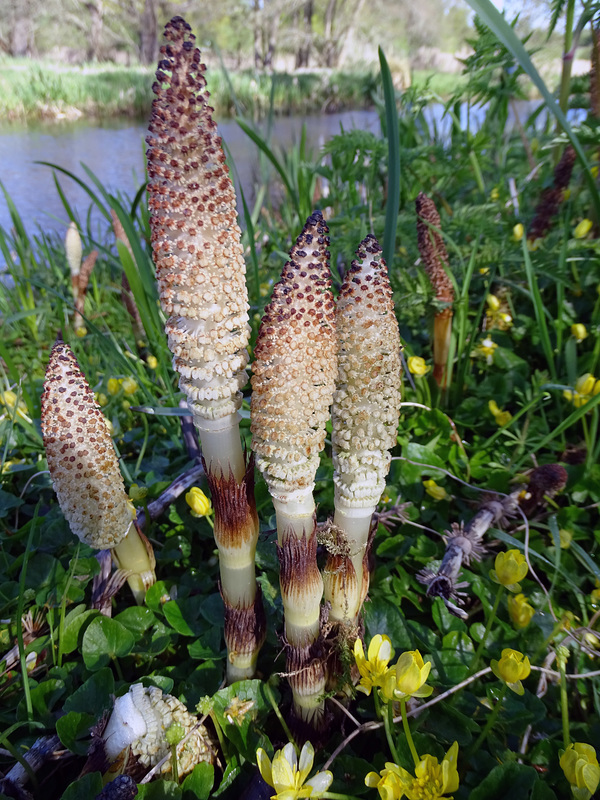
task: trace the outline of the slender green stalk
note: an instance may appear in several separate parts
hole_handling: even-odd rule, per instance
[[[22,620],[24,610],[25,596],[25,582],[29,558],[32,548],[33,537],[37,527],[37,521],[41,499],[36,506],[23,558],[19,583],[19,597],[18,601],[16,622],[17,630],[17,638],[21,671],[23,688],[27,713],[27,719],[31,722],[33,718],[33,709],[25,649]]]
[[[496,615],[505,587],[501,584],[498,588],[493,606],[489,616],[483,636],[479,644],[469,670],[469,674],[472,675],[477,669],[483,649],[496,617]]]
[[[472,758],[485,741],[501,710],[504,698],[508,689],[508,687],[505,683],[502,688],[496,704],[489,716],[485,725],[478,738],[467,754],[467,759]]]
[[[557,375],[553,349],[550,338],[546,316],[547,312],[542,299],[537,280],[532,264],[527,246],[527,242],[526,237],[522,237],[522,246],[525,270],[529,287],[533,301],[534,311],[541,343],[551,376],[553,380],[557,380]]]
[[[299,752],[299,749],[296,741],[280,710],[279,706],[277,703],[270,685],[268,681],[263,683],[263,688],[266,695],[276,716],[280,723],[289,741],[294,745],[295,749]]]
[[[559,107],[565,115],[568,109],[569,104],[570,84],[574,54],[572,47],[573,43],[573,29],[575,5],[575,0],[567,0],[564,41],[564,49],[562,59],[562,68],[559,95]],[[558,126],[559,131],[561,126]]]
[[[557,649],[557,663],[560,674],[560,689],[561,711],[562,724],[563,744],[565,749],[568,747],[571,741],[570,735],[569,716],[567,687],[566,676],[566,664],[569,654],[568,648],[560,645]]]
[[[383,718],[385,734],[392,757],[395,763],[399,763],[399,757],[397,749],[395,745],[393,734],[393,720],[394,716],[393,711],[393,702],[387,702],[383,711]],[[402,713],[403,723],[404,721],[404,709]]]
[[[406,700],[404,697],[400,702],[403,727],[406,738],[414,762],[415,768],[420,764],[420,759],[413,740],[408,721],[406,705]]]

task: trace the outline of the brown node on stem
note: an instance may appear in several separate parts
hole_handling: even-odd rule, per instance
[[[205,469],[207,479],[211,494],[211,499],[215,515],[214,534],[216,542],[219,548],[231,549],[248,547],[253,541],[255,546],[259,525],[254,494],[254,458],[252,454],[249,459],[244,477],[240,483],[236,481],[231,471],[227,477],[221,473],[211,473]]]
[[[224,596],[224,635],[229,659],[232,663],[236,661],[249,661],[256,658],[266,636],[266,617],[262,601],[261,587],[257,587],[255,599],[251,605],[234,607],[227,602]]]

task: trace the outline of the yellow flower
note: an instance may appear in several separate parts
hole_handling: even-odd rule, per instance
[[[513,228],[513,240],[516,242],[520,241],[523,237],[524,233],[524,227],[522,223],[517,223]]]
[[[497,187],[495,187],[491,190],[490,195],[490,199],[494,202],[496,202],[499,198],[499,191]]]
[[[483,268],[479,268],[479,272],[481,275],[485,275],[489,274],[489,267],[481,267]]]
[[[114,378],[110,378],[107,383],[107,390],[110,395],[114,396],[119,392],[121,384],[121,380]]]
[[[400,778],[400,768],[395,763],[387,762],[386,767],[381,773],[371,772],[365,776],[365,783],[368,788],[377,788],[380,796],[384,800],[400,800],[404,795],[404,791],[402,782]]]
[[[574,337],[578,343],[582,342],[588,335],[585,325],[581,323],[575,323],[571,325],[571,332]]]
[[[357,689],[369,696],[373,687],[383,685],[383,680],[388,668],[389,661],[393,656],[393,650],[390,639],[386,635],[376,634],[369,644],[367,658],[365,658],[362,641],[357,637],[354,646],[354,656],[361,677]]]
[[[498,425],[501,427],[508,424],[512,418],[512,414],[508,411],[500,409],[497,404],[495,400],[490,400],[488,403],[488,407],[490,411],[494,417]]]
[[[459,786],[459,778],[457,767],[458,744],[456,740],[446,753],[441,765],[437,758],[428,754],[423,757],[415,769],[415,776],[411,775],[408,771],[394,763],[388,762],[385,769],[381,772],[381,776],[374,772],[367,775],[365,779],[366,786],[378,788],[382,800],[399,800],[405,796],[410,800],[438,800],[448,793],[456,791]]]
[[[535,609],[529,604],[523,593],[508,596],[508,609],[511,620],[516,628],[524,628],[528,626],[535,613]]]
[[[84,326],[80,326],[80,327],[75,328],[75,333],[78,338],[84,338],[87,334],[87,330]]]
[[[486,299],[488,306],[491,311],[499,311],[501,303],[497,296],[492,294],[489,294]]]
[[[414,356],[408,357],[408,368],[411,373],[419,377],[424,376],[428,372],[430,368],[422,357]]]
[[[106,406],[108,403],[108,398],[106,394],[101,392],[95,394],[96,399],[99,405],[102,407]]]
[[[592,228],[593,224],[590,219],[585,218],[580,221],[574,230],[574,238],[579,239],[586,238]]]
[[[488,365],[493,363],[494,352],[498,346],[491,338],[487,337],[480,342],[473,351],[473,355],[481,358],[485,358]]]
[[[590,173],[593,176],[591,177],[597,178],[598,176],[599,168],[597,165],[592,167],[591,166]]]
[[[192,517],[204,517],[209,516],[212,512],[212,505],[210,500],[200,488],[194,486],[186,493],[185,498],[186,501],[191,510]]]
[[[446,491],[444,487],[440,486],[432,479],[428,479],[423,481],[423,485],[427,494],[431,496],[436,502],[450,499],[450,495]]]
[[[129,376],[122,380],[121,386],[125,394],[129,396],[133,395],[138,389],[138,385],[136,381],[133,377]]]
[[[148,355],[147,359],[146,360],[147,364],[150,369],[156,369],[158,365],[158,361],[156,357],[153,355]]]
[[[419,650],[403,652],[394,668],[388,669],[384,678],[381,693],[385,701],[396,700],[402,700],[413,696],[418,697],[428,697],[433,691],[433,687],[425,685],[428,676],[431,668],[431,662],[424,662]]]
[[[494,674],[501,680],[505,682],[510,689],[519,695],[524,695],[524,690],[521,681],[527,678],[531,671],[530,663],[528,657],[524,656],[521,652],[507,648],[502,651],[502,655],[499,661],[491,660],[491,667]]]
[[[275,794],[271,796],[271,800],[296,800],[300,798],[319,798],[327,791],[333,780],[333,774],[329,771],[319,772],[310,779],[306,780],[312,768],[314,760],[314,748],[310,742],[306,742],[301,751],[299,761],[293,745],[289,743],[281,750],[276,751],[272,761],[268,757],[265,751],[260,747],[257,751],[257,762],[261,775],[266,783],[275,789]]]
[[[131,501],[134,503],[138,502],[142,500],[147,496],[148,492],[147,487],[141,487],[135,483],[130,486],[128,494]]]
[[[538,250],[541,245],[542,241],[542,238],[536,238],[535,240],[527,242],[527,247],[528,251],[533,252],[537,250]]]
[[[594,392],[596,380],[594,376],[590,373],[585,373],[576,381],[575,386],[575,390],[582,395],[590,395]]]
[[[600,782],[600,768],[594,747],[585,743],[571,743],[560,757],[560,765],[567,779],[571,785],[573,796],[578,800],[589,800],[595,792]]]
[[[490,571],[490,576],[494,582],[502,585],[513,592],[519,592],[520,587],[518,582],[527,575],[528,569],[525,556],[516,549],[512,549],[505,552],[501,552],[496,556],[494,569]]]
[[[569,549],[573,536],[573,532],[567,529],[561,528],[559,531],[560,549]]]
[[[11,389],[0,392],[0,403],[5,406],[7,410],[10,414],[27,422],[32,424],[32,419],[27,414],[27,407],[23,401],[17,399],[17,394],[13,391]]]

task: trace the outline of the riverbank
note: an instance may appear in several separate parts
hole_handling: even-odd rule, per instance
[[[73,67],[42,61],[4,59],[0,63],[0,117],[6,121],[76,120],[82,117],[104,119],[126,116],[147,118],[153,97],[154,69],[142,67],[124,67],[106,64]],[[372,107],[379,83],[375,72],[355,72],[323,71],[290,74],[282,73],[267,74],[250,71],[228,73],[218,69],[211,69],[209,89],[217,117],[233,116],[237,111],[254,118],[266,117],[272,105],[274,115],[328,113]],[[413,75],[413,85],[424,86],[427,79],[432,79],[431,89],[443,96],[461,80],[460,76],[433,75],[424,71]]]

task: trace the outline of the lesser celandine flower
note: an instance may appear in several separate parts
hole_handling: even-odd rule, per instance
[[[107,383],[107,390],[109,394],[113,396],[117,394],[120,389],[120,381],[115,378],[110,378]]]
[[[121,383],[121,387],[126,395],[130,396],[134,394],[138,389],[138,385],[134,378],[130,376],[128,376],[123,379]]]
[[[148,355],[146,361],[147,364],[149,368],[155,370],[158,366],[158,362],[157,358],[153,355]]]
[[[500,661],[494,660],[490,662],[493,673],[500,679],[505,682],[510,689],[519,695],[524,695],[524,690],[521,681],[529,676],[531,669],[529,659],[520,652],[509,648],[502,650],[502,655]]]
[[[428,479],[423,481],[423,485],[427,494],[433,498],[436,502],[439,501],[450,499],[450,495],[446,491],[444,487],[440,486],[432,479]]]
[[[511,620],[516,628],[523,628],[527,627],[535,613],[535,609],[528,603],[527,599],[523,593],[508,596],[508,609]]]
[[[571,743],[560,757],[560,765],[567,779],[571,785],[573,796],[578,800],[589,800],[596,790],[600,782],[600,768],[594,747],[585,743]]]
[[[477,344],[473,352],[474,357],[485,358],[487,364],[490,365],[493,363],[494,353],[498,346],[491,338],[487,337]]]
[[[204,517],[209,516],[212,512],[212,505],[210,500],[200,488],[194,486],[186,493],[185,498],[186,502],[190,508],[192,516],[199,517]]]
[[[378,788],[381,800],[399,800],[405,796],[410,800],[437,800],[458,789],[459,783],[459,777],[456,765],[458,752],[458,744],[456,740],[449,749],[440,764],[437,758],[428,754],[423,757],[416,766],[414,776],[402,767],[390,762],[386,763],[386,767],[380,774],[373,772],[368,774],[365,779],[366,786]]]
[[[313,766],[314,758],[314,748],[310,742],[306,742],[301,751],[299,761],[293,745],[289,743],[281,750],[276,751],[272,761],[268,757],[265,751],[261,747],[257,751],[257,762],[261,775],[266,783],[275,789],[275,794],[271,796],[271,800],[296,800],[300,798],[319,798],[326,792],[333,780],[333,774],[329,771],[322,771],[307,780],[309,774]]]
[[[597,380],[592,373],[585,373],[576,380],[574,391],[570,389],[563,391],[563,396],[577,408],[584,405],[595,396],[600,393],[600,380]]]
[[[574,337],[578,343],[582,342],[588,335],[586,327],[581,323],[575,323],[571,325],[571,332]]]
[[[424,662],[419,650],[403,652],[396,665],[388,670],[383,681],[382,695],[386,701],[395,700],[404,700],[410,697],[428,697],[433,692],[433,687],[425,685],[428,676],[431,668],[431,662]]]
[[[522,223],[517,223],[513,228],[513,240],[517,242],[523,238],[524,232],[524,227]]]
[[[409,357],[407,362],[409,371],[418,377],[422,377],[430,370],[430,366],[426,364],[425,360],[422,357],[416,356]]]
[[[494,417],[497,424],[501,427],[509,423],[512,419],[512,415],[509,411],[500,409],[497,404],[495,400],[491,399],[488,403],[488,407],[490,411]]]
[[[33,422],[26,412],[28,407],[20,400],[17,403],[17,394],[13,391],[11,389],[0,392],[0,403],[6,407],[11,414],[15,414],[16,418],[19,418],[29,423]]]
[[[581,239],[586,238],[592,228],[593,224],[590,219],[585,218],[581,220],[575,228],[573,234],[575,239]]]
[[[376,634],[370,641],[366,659],[362,642],[358,637],[354,645],[354,655],[361,678],[357,690],[369,695],[373,687],[383,685],[383,681],[388,669],[388,664],[393,655],[393,650],[390,639],[386,635]]]
[[[512,549],[505,552],[498,553],[495,560],[495,568],[490,571],[490,576],[494,582],[502,585],[512,591],[517,593],[520,589],[519,582],[527,575],[528,569],[525,556],[516,549]]]

